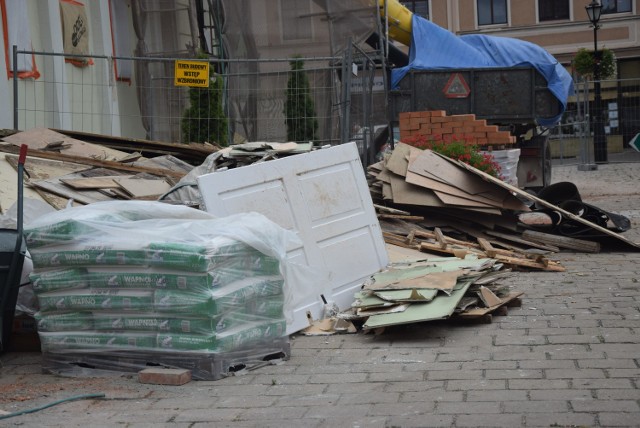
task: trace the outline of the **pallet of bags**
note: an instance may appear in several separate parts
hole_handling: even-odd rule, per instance
[[[285,279],[286,245],[296,236],[256,213],[217,218],[191,208],[146,201],[98,203],[83,207],[67,209],[31,223],[27,232],[34,268],[31,279],[41,310],[36,317],[46,369],[58,372],[73,371],[80,367],[101,370],[139,370],[150,364],[173,364],[178,360],[185,368],[199,367],[194,378],[217,379],[226,375],[231,366],[256,364],[272,354],[287,358],[290,354],[286,332],[285,303],[288,291]]]

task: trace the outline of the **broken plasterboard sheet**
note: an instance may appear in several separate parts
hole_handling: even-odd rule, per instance
[[[294,231],[300,236],[303,246],[287,249],[290,261],[303,265],[307,265],[329,274],[329,279],[320,286],[315,295],[304,296],[305,302],[294,309],[294,321],[287,326],[287,334],[308,326],[306,312],[310,311],[315,319],[321,317],[323,305],[320,295],[335,303],[342,309],[350,308],[354,294],[371,275],[386,267],[388,258],[380,226],[374,209],[356,144],[349,143],[341,145],[234,169],[206,174],[197,179],[207,212],[220,216],[254,211],[260,213],[286,229]]]
[[[391,268],[383,272],[374,275],[371,281],[368,281],[362,289],[376,291],[395,289],[434,289],[438,290],[449,291],[454,288],[458,278],[463,275],[466,271],[455,269],[448,269],[444,266],[416,266],[401,268]]]
[[[410,305],[409,303],[400,304],[391,306],[383,307],[362,308],[358,308],[356,312],[358,316],[365,317],[376,315],[402,312],[407,309]]]
[[[440,295],[432,301],[428,303],[413,303],[403,312],[380,315],[376,315],[369,317],[363,326],[364,329],[371,329],[388,326],[435,320],[447,318],[452,315],[456,307],[470,286],[473,281],[468,281],[463,284],[458,289],[454,290],[450,296],[444,295]]]
[[[432,301],[436,296],[439,290],[433,289],[404,289],[402,290],[382,290],[374,291],[374,294],[381,299],[393,302],[411,303],[416,302],[427,302]]]
[[[355,292],[354,295],[354,299],[350,307],[359,308],[379,308],[395,306],[396,304],[392,302],[387,301],[367,292]]]

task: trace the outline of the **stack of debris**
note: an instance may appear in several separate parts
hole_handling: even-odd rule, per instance
[[[616,233],[630,228],[629,220],[620,215],[598,211],[595,207],[582,203],[577,195],[560,206],[553,205],[557,200],[550,196],[558,194],[554,191],[543,192],[537,197],[461,162],[455,161],[429,150],[421,150],[399,142],[385,160],[368,167],[370,189],[387,242],[440,254],[462,255],[469,253],[495,258],[506,265],[555,271],[562,269],[544,256],[564,248],[580,251],[598,252],[601,248],[596,238],[614,238],[629,245],[637,246]],[[572,233],[576,230],[591,232],[581,235]],[[562,236],[560,230],[569,231]],[[580,239],[587,236],[593,240]]]
[[[512,303],[524,293],[499,284],[495,281],[510,276],[510,270],[503,269],[503,265],[490,258],[479,258],[473,254],[462,258],[448,257],[419,260],[394,264],[390,269],[372,276],[371,280],[365,284],[362,291],[356,294],[353,306],[356,315],[351,318],[366,318],[363,328],[367,330],[395,325],[443,319],[453,316],[459,317],[491,319],[491,313]]]
[[[157,200],[179,186],[183,178],[197,167],[199,174],[228,169],[310,151],[314,144],[272,143],[262,142],[239,144],[224,149],[210,144],[180,144],[134,139],[129,139],[72,131],[45,129],[34,129],[17,133],[5,132],[0,145],[0,169],[17,169],[18,150],[23,143],[29,147],[28,160],[25,164],[27,197],[42,200],[56,209],[63,209],[71,199],[75,205],[83,205],[106,200]],[[16,189],[7,189],[6,195],[0,190],[0,209],[5,210],[12,204]],[[181,203],[193,205],[198,201],[185,199],[183,193]]]

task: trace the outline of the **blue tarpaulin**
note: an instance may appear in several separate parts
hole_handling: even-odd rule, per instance
[[[562,106],[561,114],[552,118],[535,118],[540,125],[551,126],[558,122],[566,107],[567,99],[574,91],[572,78],[563,66],[549,53],[538,45],[518,39],[483,35],[469,35],[457,36],[443,28],[414,14],[412,20],[412,38],[408,65],[392,71],[392,88],[397,88],[400,81],[410,69],[443,69],[533,66],[547,81],[549,91],[556,97]]]

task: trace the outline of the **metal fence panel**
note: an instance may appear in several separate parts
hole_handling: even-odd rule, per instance
[[[634,136],[640,132],[640,79],[602,80],[601,85],[602,97],[601,116],[604,122],[609,162],[640,162],[640,153],[629,147],[629,143]],[[589,167],[595,165],[593,137],[593,117],[594,105],[593,82],[585,81],[579,81],[575,84],[576,94],[569,99],[568,106],[561,122],[555,127],[550,130],[550,139],[552,150],[552,155],[556,164],[576,164]]]
[[[44,127],[171,142],[186,142],[197,141],[183,128],[189,107],[196,107],[199,122],[189,129],[208,127],[212,122],[225,121],[225,129],[207,139],[211,143],[223,142],[234,143],[245,141],[287,141],[287,121],[285,115],[285,107],[291,76],[291,58],[260,60],[224,60],[209,58],[201,60],[210,63],[216,77],[221,83],[221,109],[212,108],[210,91],[174,85],[174,62],[183,58],[152,58],[91,56],[92,64],[81,68],[65,63],[65,54],[18,51],[18,55],[36,56],[41,68],[41,78],[34,80],[18,80],[14,88],[16,127],[21,130]],[[293,89],[307,92],[313,106],[313,120],[318,122],[317,145],[345,143],[340,127],[345,123],[344,112],[341,107],[352,90],[351,86],[343,87],[345,57],[331,58],[301,58],[308,86]],[[359,126],[369,127],[372,100],[370,94],[374,82],[371,78],[375,66],[372,61],[365,62],[360,58],[351,61],[360,64],[362,80],[355,96],[360,100],[350,105],[359,112]],[[113,60],[133,62],[135,73],[129,81],[116,81]]]

